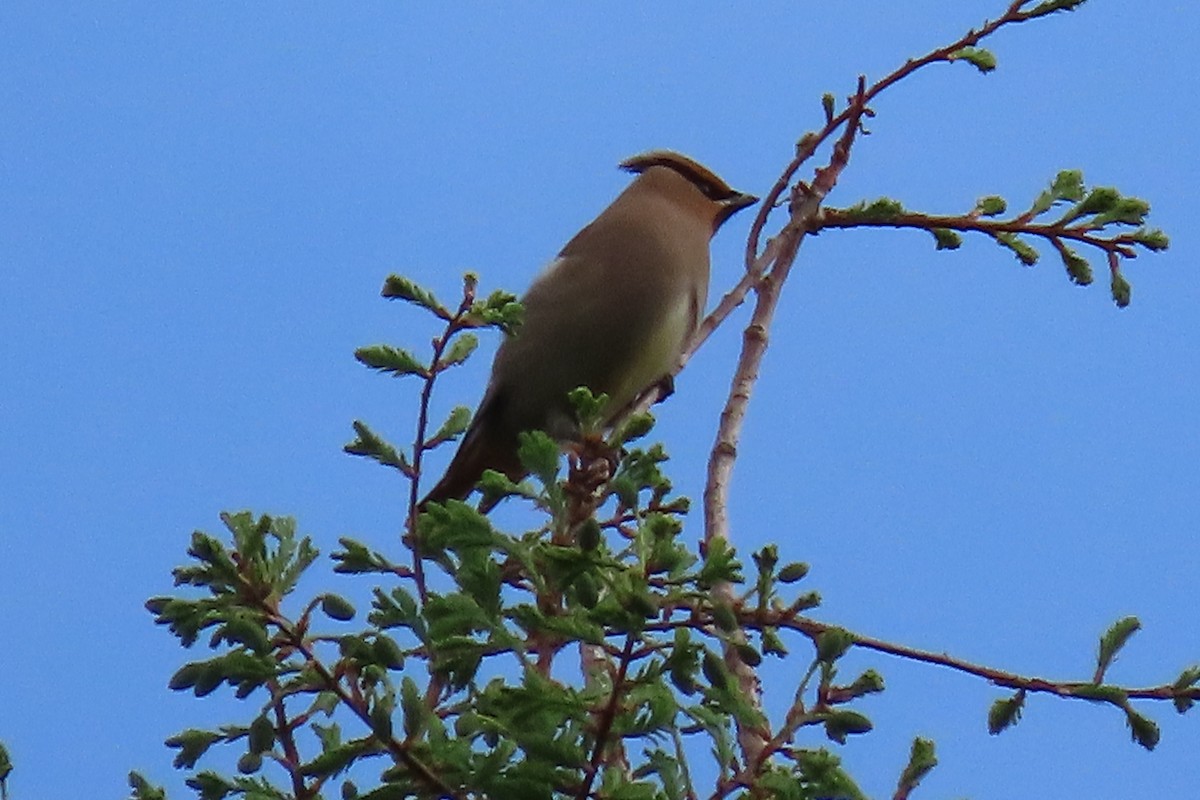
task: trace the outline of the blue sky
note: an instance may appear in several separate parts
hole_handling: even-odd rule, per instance
[[[875,78],[1003,9],[1003,0],[717,5],[481,5],[453,12],[438,5],[17,3],[0,7],[0,460],[0,736],[15,758],[14,797],[121,796],[131,767],[183,793],[161,740],[178,730],[232,719],[226,702],[171,695],[164,684],[184,655],[141,607],[147,597],[167,591],[192,529],[218,530],[218,511],[245,508],[293,515],[326,553],[342,534],[395,548],[403,496],[389,474],[339,452],[358,417],[403,443],[412,426],[412,387],[368,374],[350,356],[356,346],[383,341],[419,348],[431,333],[416,314],[377,298],[384,276],[399,271],[452,298],[464,270],[515,291],[627,182],[614,164],[640,150],[668,146],[700,158],[741,190],[764,193],[804,131],[821,123],[820,94],[848,94],[859,71]],[[940,254],[923,233],[830,232],[806,243],[785,294],[743,439],[732,508],[736,542],[744,551],[777,539],[787,559],[807,559],[826,602],[818,616],[876,636],[1055,679],[1088,678],[1098,634],[1119,615],[1139,614],[1145,625],[1110,674],[1122,684],[1157,685],[1200,658],[1195,620],[1200,442],[1200,302],[1193,188],[1197,184],[1195,51],[1200,11],[1189,2],[1093,0],[1079,12],[1008,30],[991,42],[1001,69],[984,77],[965,65],[935,68],[887,92],[831,204],[889,195],[928,212],[966,211],[984,193],[1026,203],[1062,167],[1150,200],[1172,250],[1128,264],[1134,305],[1118,312],[1103,286],[1072,287],[1050,253],[1032,270],[980,239]],[[852,654],[848,667],[882,670],[890,690],[864,704],[878,731],[838,750],[872,795],[889,796],[914,734],[936,739],[942,763],[917,796],[990,798],[1190,796],[1200,781],[1200,719],[1144,706],[1164,728],[1158,752],[1143,753],[1112,710],[1033,697],[1020,725],[999,738],[986,735],[985,712],[998,691],[972,678],[869,654]],[[697,498],[745,312],[697,355],[658,414],[677,488]],[[714,242],[713,295],[736,282],[749,215],[741,215]],[[477,401],[487,372],[485,354],[444,384],[439,408]]]

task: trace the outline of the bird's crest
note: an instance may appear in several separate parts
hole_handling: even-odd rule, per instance
[[[620,163],[620,168],[629,172],[637,174],[655,166],[663,166],[674,170],[696,186],[709,198],[714,201],[723,201],[740,194],[708,168],[687,156],[671,150],[652,150],[629,157]]]

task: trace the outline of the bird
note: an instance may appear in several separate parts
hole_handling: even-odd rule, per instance
[[[467,498],[486,469],[497,470],[516,482],[527,474],[517,455],[519,433],[539,429],[562,443],[579,435],[568,393],[581,386],[608,397],[602,413],[608,423],[644,391],[670,375],[704,315],[710,275],[709,241],[724,222],[759,198],[733,189],[712,171],[691,158],[670,150],[651,150],[623,160],[618,167],[637,176],[594,220],[582,228],[541,272],[521,299],[525,317],[516,332],[505,337],[497,350],[485,393],[443,477],[417,506],[420,512],[430,503]]]

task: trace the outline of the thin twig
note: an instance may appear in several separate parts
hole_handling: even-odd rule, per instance
[[[447,324],[443,333],[432,341],[433,351],[430,370],[424,381],[418,408],[418,417],[412,452],[412,476],[409,488],[409,510],[407,525],[413,556],[413,574],[422,605],[427,601],[427,588],[419,539],[416,529],[416,524],[423,454],[429,448],[428,433],[430,404],[435,383],[440,371],[440,361],[451,341],[464,327],[463,320],[475,301],[476,280],[469,273],[464,279],[462,299],[455,313],[446,319]]]
[[[1030,235],[1046,238],[1062,253],[1061,240],[1065,239],[1087,245],[1131,259],[1138,255],[1133,246],[1140,244],[1133,234],[1127,233],[1114,236],[1098,236],[1098,229],[1090,224],[1036,223],[1019,217],[1007,220],[977,218],[969,215],[954,216],[904,212],[879,219],[864,219],[852,212],[840,209],[824,209],[819,219],[815,221],[812,230],[845,229],[868,227],[908,228],[925,230],[940,229],[981,233],[992,236],[1005,233]]]
[[[776,239],[780,243],[773,263],[754,287],[757,298],[750,322],[743,332],[743,344],[725,407],[721,413],[716,439],[709,460],[704,496],[705,542],[729,538],[728,495],[742,427],[751,395],[768,343],[768,334],[783,285],[794,262],[810,220],[817,214],[825,197],[835,186],[838,177],[847,164],[851,148],[865,112],[864,79],[860,77],[857,94],[850,106],[857,110],[847,118],[846,128],[836,144],[828,166],[817,170],[812,186],[798,186],[793,189],[789,222]],[[761,689],[756,671],[741,658],[734,647],[725,646],[725,662],[735,677],[744,696],[753,707],[761,708]],[[762,763],[770,731],[739,724],[738,735],[745,767],[756,769]],[[736,600],[731,583],[723,582],[714,587],[717,602],[733,607]]]
[[[285,767],[291,778],[294,793],[297,800],[309,797],[310,793],[301,770],[302,761],[293,734],[293,724],[289,722],[283,697],[280,693],[280,686],[277,679],[272,679],[268,683],[271,699],[270,704],[274,717],[274,725],[276,736],[284,752]]]
[[[785,629],[800,633],[814,642],[820,634],[833,630],[843,631],[851,640],[854,646],[907,660],[939,666],[984,679],[997,686],[1034,693],[1050,694],[1059,697],[1092,700],[1077,693],[1081,689],[1095,688],[1096,684],[1093,680],[1059,681],[1016,673],[979,664],[952,655],[899,644],[847,630],[843,627],[798,616],[786,611],[755,611],[738,612],[738,625],[744,630]],[[1172,701],[1182,698],[1200,702],[1200,687],[1177,688],[1173,682],[1147,687],[1116,687],[1130,700]],[[665,632],[681,628],[701,632],[714,637],[719,635],[715,622],[705,619],[706,615],[697,608],[694,618],[647,623],[643,630]]]
[[[369,710],[363,697],[356,692],[353,696],[318,657],[304,637],[295,631],[288,620],[269,608],[263,606],[262,611],[267,614],[269,622],[277,627],[289,646],[299,653],[328,690],[334,693],[344,705],[373,731]],[[382,737],[375,733],[376,739],[401,763],[409,769],[417,779],[438,793],[440,797],[461,800],[462,796],[448,784],[427,765],[413,754],[408,746],[392,737]]]
[[[765,247],[760,246],[769,217],[793,182],[800,167],[815,155],[816,151],[854,116],[861,116],[864,112],[856,112],[853,104],[848,104],[842,112],[828,119],[822,129],[805,134],[796,145],[796,152],[760,203],[748,235],[744,258],[745,274],[726,293],[698,327],[671,375],[677,375],[717,328],[741,305],[769,267],[779,256],[778,249],[786,241],[780,241],[782,234],[769,238]],[[1023,22],[1031,18],[1021,7],[1027,5],[1031,0],[1016,0],[997,21],[986,22],[978,29],[973,29],[956,41],[933,51],[918,59],[910,59],[894,71],[865,89],[862,96],[866,107],[886,89],[920,69],[935,63],[954,61],[952,55],[965,47],[973,46],[1005,25]],[[630,409],[637,411],[647,410],[664,397],[662,385],[654,385]]]
[[[585,800],[591,794],[591,789],[603,760],[604,752],[609,743],[609,735],[620,705],[628,669],[632,659],[630,657],[636,641],[636,636],[628,634],[624,650],[619,662],[617,673],[613,681],[608,702],[599,720],[593,751],[582,783],[576,796],[579,800]]]

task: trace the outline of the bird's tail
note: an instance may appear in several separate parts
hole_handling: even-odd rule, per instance
[[[475,419],[445,473],[439,481],[418,505],[417,512],[423,512],[429,502],[443,502],[450,499],[464,500],[475,487],[485,470],[491,469],[504,473],[513,480],[519,480],[525,473],[516,454],[517,442],[501,435],[484,419]]]

